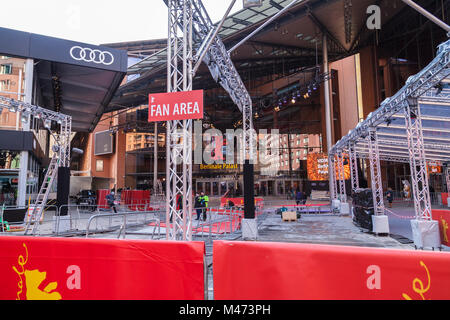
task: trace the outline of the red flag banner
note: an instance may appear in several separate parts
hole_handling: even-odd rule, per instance
[[[182,242],[127,240],[19,237],[0,237],[0,272],[0,299],[5,300],[145,300],[153,299],[157,300],[204,299],[204,242]]]
[[[284,243],[240,242],[214,241],[213,253],[214,298],[218,300],[362,300],[450,300],[450,252],[438,252],[343,246]]]

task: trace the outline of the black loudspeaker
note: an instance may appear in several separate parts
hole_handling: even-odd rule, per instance
[[[255,219],[255,210],[254,187],[254,165],[249,163],[249,160],[246,160],[244,164],[244,172],[243,176],[244,188],[244,219]]]
[[[374,213],[373,194],[371,189],[358,189],[352,194],[353,200],[353,206],[354,222],[360,226],[372,232],[373,227],[372,222],[372,217]]]
[[[67,208],[69,198],[70,186],[70,167],[58,167],[57,186],[57,206],[60,210],[59,211],[59,216],[64,216],[68,215],[68,206]],[[64,205],[64,207],[60,207]]]

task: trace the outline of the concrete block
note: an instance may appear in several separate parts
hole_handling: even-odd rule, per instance
[[[332,211],[339,210],[340,210],[340,202],[341,204],[340,200],[335,199],[333,200],[332,201],[331,205],[331,209]]]
[[[242,236],[243,240],[256,240],[258,235],[257,222],[256,218],[254,219],[245,219],[245,217],[242,221]]]
[[[350,213],[350,207],[349,203],[345,202],[342,202],[340,205],[340,214],[343,215],[349,215]]]
[[[440,238],[439,225],[438,221],[432,220],[420,220],[414,219],[416,220],[411,220],[411,224],[413,236],[414,245],[418,248],[437,248],[441,247],[441,242]]]
[[[373,215],[372,217],[373,231],[374,233],[379,234],[384,234],[384,233],[388,234],[389,232],[389,225],[388,216],[384,215],[378,215],[380,216]]]

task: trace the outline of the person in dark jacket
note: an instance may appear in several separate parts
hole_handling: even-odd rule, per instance
[[[296,197],[295,196],[296,202],[296,204],[299,205],[302,203],[303,199],[304,199],[303,194],[300,190],[297,190]]]
[[[393,196],[394,198],[393,190],[389,187],[387,192],[386,193],[387,200],[389,205],[389,208],[392,208]]]
[[[109,207],[113,209],[114,213],[117,213],[117,210],[114,202],[115,200],[114,191],[110,191],[112,192],[106,196],[106,200]]]
[[[197,215],[197,216],[196,220],[200,220],[200,218],[202,211],[202,205],[200,196],[198,192],[197,191],[194,202],[194,207],[196,211]]]

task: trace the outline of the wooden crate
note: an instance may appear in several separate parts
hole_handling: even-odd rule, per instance
[[[286,222],[295,221],[293,222],[297,221],[297,213],[294,211],[286,211],[282,213],[282,221],[288,221]]]

